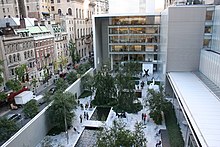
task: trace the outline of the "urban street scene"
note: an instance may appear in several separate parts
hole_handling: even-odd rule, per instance
[[[218,147],[220,140],[220,57],[220,0],[0,0],[0,147],[7,147]]]

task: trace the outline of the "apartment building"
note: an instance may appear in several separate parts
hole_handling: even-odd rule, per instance
[[[84,58],[89,56],[90,53],[91,55],[92,49],[92,14],[94,14],[94,8],[95,4],[89,1],[85,0],[85,1],[80,0],[76,0],[74,1],[68,1],[62,2],[62,5],[60,5],[60,1],[51,1],[51,12],[52,16],[56,21],[58,23],[65,27],[68,34],[68,42],[71,38],[73,40],[75,44],[80,57]]]
[[[55,40],[54,49],[55,63],[54,68],[55,66],[55,72],[58,71],[64,72],[66,66],[71,63],[71,59],[70,54],[68,47],[68,42],[67,37],[68,35],[64,28],[58,24],[52,24],[52,27],[53,31],[51,31],[54,36],[54,42]]]
[[[28,81],[32,79],[37,75],[36,71],[35,62],[34,38],[26,31],[21,32],[17,33],[16,34],[15,29],[19,29],[20,25],[19,27],[11,18],[5,18],[7,19],[2,19],[0,20],[1,24],[1,28],[5,31],[4,32],[0,37],[1,46],[0,48],[1,58],[4,62],[4,73],[5,82],[10,79],[14,79],[18,77],[16,77],[15,69],[20,66],[24,64],[26,64],[27,65],[26,74],[23,78],[23,82]],[[2,25],[4,24],[8,24],[6,26]],[[7,20],[7,23],[3,23],[6,22]]]
[[[17,17],[19,18],[21,14],[23,17],[27,17],[26,5],[26,1],[24,0],[1,0],[0,3],[0,18],[9,17]]]

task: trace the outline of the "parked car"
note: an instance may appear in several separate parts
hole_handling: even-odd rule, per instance
[[[56,87],[53,87],[49,89],[49,93],[54,94],[56,90]]]
[[[16,121],[20,119],[21,119],[21,114],[17,113],[12,113],[14,114],[9,114],[5,117],[9,120],[11,120]]]

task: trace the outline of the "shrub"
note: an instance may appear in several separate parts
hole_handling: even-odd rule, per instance
[[[26,118],[33,118],[38,112],[38,105],[36,100],[33,99],[31,100],[24,105],[24,107],[23,111]]]

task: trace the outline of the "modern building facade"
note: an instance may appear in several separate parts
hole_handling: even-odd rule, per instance
[[[163,64],[160,59],[161,54],[159,45],[160,41],[160,15],[147,15],[134,14],[130,15],[104,15],[100,16],[100,15],[94,17],[94,32],[95,64],[95,68],[100,69],[105,63],[110,61],[112,70],[116,70],[122,64],[131,61],[136,61],[142,64],[142,67],[148,67],[151,74],[155,73],[159,73],[163,69]]]

